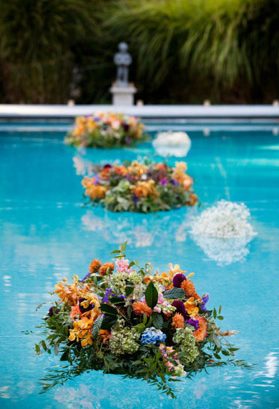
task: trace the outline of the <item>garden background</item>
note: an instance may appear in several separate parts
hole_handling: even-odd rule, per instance
[[[131,71],[131,78],[139,90],[137,98],[143,100],[145,104],[173,104],[201,103],[207,98],[213,103],[269,103],[278,98],[279,80],[279,0],[46,0],[0,0],[0,103],[65,103],[72,98],[78,103],[107,103],[111,101],[109,89],[115,76],[113,56],[120,41],[127,41],[134,60]]]

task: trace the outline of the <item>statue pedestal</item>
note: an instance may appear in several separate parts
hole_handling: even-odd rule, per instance
[[[110,90],[112,94],[112,100],[113,105],[128,106],[134,105],[134,95],[137,91],[137,90],[133,84],[131,83],[126,86],[121,86],[114,83]]]

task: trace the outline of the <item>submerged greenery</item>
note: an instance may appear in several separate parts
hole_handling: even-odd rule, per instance
[[[139,89],[138,97],[147,102],[160,103],[164,102],[173,103],[201,102],[208,98],[215,102],[270,102],[278,97],[279,83],[278,75],[279,63],[279,15],[278,0],[87,0],[0,0],[0,98],[2,102],[41,102],[58,103],[73,98],[80,102],[105,102],[110,100],[109,88],[115,75],[112,59],[119,41],[127,41],[134,59],[132,77]]]

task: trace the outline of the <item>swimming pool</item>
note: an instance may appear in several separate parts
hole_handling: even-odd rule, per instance
[[[269,130],[218,130],[202,132],[191,127],[192,148],[187,158],[190,173],[195,179],[195,188],[204,208],[223,198],[234,201],[243,201],[251,210],[253,225],[259,235],[247,246],[245,257],[239,261],[225,263],[211,256],[193,240],[188,230],[188,220],[198,209],[185,208],[168,212],[145,215],[139,214],[115,214],[98,207],[83,207],[81,176],[90,161],[105,163],[117,159],[137,159],[148,157],[160,161],[150,142],[128,149],[78,151],[63,144],[63,132],[51,132],[4,129],[0,134],[0,245],[1,251],[0,408],[124,408],[258,408],[278,408],[278,282],[277,275],[279,260],[279,138]],[[210,307],[222,304],[225,318],[223,328],[240,331],[233,341],[240,347],[238,357],[254,364],[253,369],[214,368],[176,385],[177,399],[173,400],[161,394],[157,390],[141,381],[123,379],[117,376],[91,372],[40,395],[39,380],[56,361],[52,356],[35,356],[33,347],[37,338],[36,334],[24,335],[23,330],[34,330],[47,306],[36,312],[36,306],[49,298],[48,294],[58,279],[86,272],[91,258],[109,259],[111,251],[127,238],[129,242],[128,256],[141,262],[148,260],[161,270],[172,261],[195,273],[195,282],[199,292],[208,291],[211,298]],[[178,159],[168,158],[171,164]]]

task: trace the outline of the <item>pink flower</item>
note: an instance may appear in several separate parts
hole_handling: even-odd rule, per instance
[[[120,258],[121,259],[117,259],[115,263],[116,264],[116,268],[118,272],[130,272],[129,266],[129,262],[130,263],[128,259]]]

